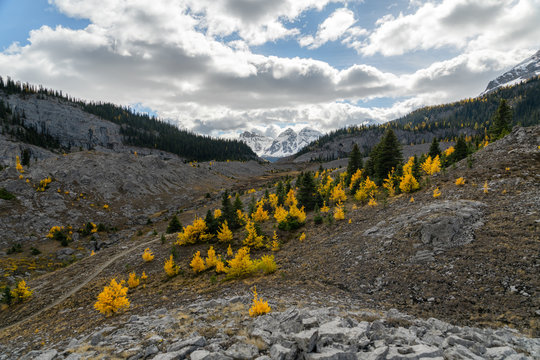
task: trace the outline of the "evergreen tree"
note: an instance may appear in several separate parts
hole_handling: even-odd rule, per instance
[[[284,203],[285,197],[286,195],[284,186],[282,181],[280,180],[277,185],[276,192],[277,197],[278,195],[278,205],[283,205]]]
[[[496,140],[501,138],[510,133],[511,129],[511,125],[513,118],[512,110],[507,104],[506,99],[501,99],[499,106],[492,118],[492,124],[490,129],[490,133],[492,140]]]
[[[468,153],[468,149],[465,140],[461,135],[458,139],[456,144],[454,153],[450,156],[454,157],[452,158],[453,162],[456,162],[461,160],[467,157]]]
[[[233,206],[235,212],[238,210],[244,211],[244,206],[240,198],[240,196],[237,192],[236,194],[235,199]]]
[[[429,150],[428,155],[434,158],[437,156],[441,157],[441,151],[439,146],[439,142],[437,138],[435,137],[434,137]]]
[[[256,200],[254,196],[252,196],[249,204],[248,205],[248,214],[251,216],[256,210]]]
[[[316,188],[313,176],[313,174],[309,171],[302,176],[302,180],[299,185],[298,196],[297,198],[300,206],[304,206],[306,210],[310,210],[314,209],[317,200],[315,196],[316,192]]]
[[[352,175],[359,169],[361,169],[363,166],[362,156],[360,152],[357,144],[355,143],[351,152],[349,156],[349,159],[347,169],[347,176],[345,180],[345,184],[348,186],[350,183]]]
[[[225,191],[222,198],[222,219],[227,221],[230,229],[235,229],[239,227],[236,211],[234,209],[230,199],[228,190],[225,190]]]
[[[216,235],[219,228],[219,222],[214,216],[212,211],[208,210],[205,218],[205,222],[207,227],[207,232]]]
[[[169,221],[168,226],[166,230],[166,233],[169,234],[177,232],[182,231],[183,228],[176,214],[175,214],[171,220]]]
[[[392,129],[388,129],[381,141],[377,146],[377,150],[375,155],[373,158],[374,176],[380,184],[382,181],[392,169],[397,167],[403,160],[401,150],[401,146]]]
[[[414,178],[419,179],[421,178],[421,162],[418,158],[417,155],[414,155],[414,161],[412,169],[412,173],[414,177]]]

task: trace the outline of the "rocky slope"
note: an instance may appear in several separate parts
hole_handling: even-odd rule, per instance
[[[540,75],[540,49],[538,52],[523,61],[495,79],[489,82],[485,90],[479,95],[481,96],[496,90],[501,87],[514,85],[531,78]]]
[[[274,253],[280,269],[272,275],[229,282],[209,271],[195,276],[188,265],[197,250],[204,254],[210,245],[206,243],[178,248],[175,259],[184,271],[170,280],[163,274],[163,261],[170,256],[175,234],[159,239],[167,224],[165,214],[152,217],[152,225],[127,225],[117,233],[116,242],[57,271],[25,277],[35,293],[31,301],[13,306],[0,314],[0,352],[5,358],[80,359],[102,358],[211,359],[225,358],[324,359],[446,358],[529,359],[539,358],[540,314],[538,270],[540,266],[539,228],[540,200],[540,131],[538,127],[515,128],[511,134],[443,172],[432,177],[422,190],[413,194],[414,202],[404,195],[391,198],[375,207],[346,205],[348,221],[315,224],[310,213],[306,226],[297,232],[278,232],[283,241],[281,250]],[[96,296],[112,277],[125,278],[132,271],[149,275],[145,285],[129,291],[131,309],[117,316],[106,319],[93,309]],[[219,197],[189,200],[179,218],[186,225],[197,214],[219,207]],[[251,301],[250,290],[255,284],[262,299],[269,300],[273,312],[252,320],[246,313]],[[262,176],[256,165],[235,164],[253,172],[243,180],[252,188]],[[132,155],[126,161],[139,174],[144,174],[145,161]],[[215,164],[200,164],[199,168],[185,165],[175,176],[187,171],[211,172]],[[150,246],[157,259],[147,264],[141,261],[141,252]],[[225,176],[237,176],[230,163],[220,163],[219,173]],[[159,191],[148,195],[139,209],[153,206],[152,196],[159,200]],[[24,184],[11,169],[4,169],[9,181]],[[76,252],[91,240],[85,238],[69,246]],[[70,155],[43,161],[53,168],[55,161],[68,161]],[[227,245],[213,242],[216,253],[225,254]],[[147,176],[141,176],[141,191],[150,191]],[[83,152],[75,163],[82,163],[95,154]],[[242,231],[235,236],[233,246],[238,247],[245,235]],[[275,230],[271,222],[261,226],[266,235]],[[434,200],[432,193],[436,185],[442,191],[442,196]],[[265,249],[252,251],[253,258],[270,253]],[[457,177],[464,177],[467,183],[461,187],[454,184]],[[135,194],[126,197],[125,204],[138,202]],[[157,166],[151,169],[162,180],[164,175]],[[306,232],[306,241],[298,241],[299,232]],[[98,211],[87,205],[89,215]],[[198,177],[196,183],[204,186],[204,179]],[[149,157],[148,162],[159,164],[157,159]],[[262,188],[253,195],[263,196]],[[192,197],[197,191],[185,190]],[[123,206],[113,205],[111,211]]]
[[[252,148],[255,153],[264,158],[279,158],[293,155],[305,146],[318,138],[322,134],[314,129],[306,128],[297,133],[292,129],[289,128],[282,132],[274,139],[246,131],[239,136],[239,140],[243,141]]]

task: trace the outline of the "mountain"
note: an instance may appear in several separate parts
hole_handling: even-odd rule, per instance
[[[251,132],[246,131],[239,136],[239,140],[243,141],[258,155],[264,158],[271,159],[279,158],[289,156],[294,154],[310,143],[316,140],[322,135],[319,131],[307,127],[296,133],[293,129],[289,128],[282,132],[275,139]]]
[[[502,98],[506,99],[512,107],[513,113],[513,125],[530,126],[540,124],[540,77],[533,77],[514,86],[498,88],[480,97],[465,99],[452,103],[426,107],[418,109],[403,117],[381,125],[360,125],[335,130],[322,136],[299,151],[295,156],[295,162],[318,161],[328,161],[340,158],[346,158],[356,142],[364,156],[368,156],[372,147],[379,142],[381,136],[387,128],[392,128],[402,145],[417,145],[428,144],[435,138],[451,141],[461,135],[474,136],[476,141],[482,141],[490,126],[490,121]]]
[[[501,87],[514,85],[531,78],[540,75],[540,50],[530,57],[526,59],[511,69],[495,79],[489,82],[484,92],[480,94],[481,96],[485,94],[489,93]]]
[[[237,140],[218,139],[191,133],[159,119],[143,114],[136,113],[129,108],[109,103],[97,103],[74,99],[59,92],[13,81],[8,77],[6,83],[0,76],[0,131],[11,138],[40,147],[67,152],[95,149],[102,149],[119,152],[130,152],[135,147],[139,148],[137,152],[155,153],[160,151],[174,154],[189,160],[255,160],[256,156],[247,145]]]

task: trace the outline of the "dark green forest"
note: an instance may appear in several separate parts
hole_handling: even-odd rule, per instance
[[[19,94],[23,96],[35,95],[41,99],[52,97],[66,101],[73,105],[78,106],[84,111],[120,125],[120,132],[123,136],[124,144],[141,147],[157,149],[173,153],[191,160],[205,161],[210,160],[244,160],[255,159],[256,155],[245,143],[235,140],[220,139],[199,135],[177,127],[153,116],[137,113],[128,107],[124,107],[109,103],[91,102],[73,98],[61,92],[14,81],[8,78],[5,82],[0,76],[0,89],[6,94]],[[0,117],[5,125],[4,131],[21,141],[53,149],[59,149],[60,146],[56,140],[47,133],[45,129],[35,129],[24,126],[23,114],[12,114],[10,109],[4,103],[4,116],[0,112]],[[15,125],[8,128],[9,124]]]
[[[505,98],[513,113],[513,125],[528,126],[540,124],[540,76],[511,87],[504,87],[480,97],[465,99],[457,102],[418,109],[403,117],[381,125],[353,126],[332,131],[309,144],[297,153],[298,156],[322,147],[326,144],[347,136],[359,136],[369,131],[374,131],[382,135],[385,129],[390,128],[396,130],[411,131],[423,133],[430,133],[436,130],[444,130],[437,132],[445,134],[443,139],[456,140],[466,128],[469,133],[475,134],[477,140],[483,138],[488,131],[492,123],[493,116],[499,105],[501,100]]]

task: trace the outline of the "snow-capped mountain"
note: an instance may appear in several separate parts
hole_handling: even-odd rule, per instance
[[[320,137],[322,134],[318,131],[307,127],[296,133],[293,129],[289,128],[278,135],[275,139],[251,132],[245,131],[239,136],[239,140],[243,141],[258,155],[264,158],[278,158],[293,155],[306,145]]]
[[[479,95],[483,95],[493,91],[500,87],[513,85],[533,77],[540,75],[540,50],[533,55],[520,63],[494,80],[490,81],[485,91]]]

